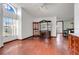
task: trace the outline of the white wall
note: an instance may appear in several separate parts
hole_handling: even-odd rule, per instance
[[[18,22],[17,27],[17,35],[18,39],[22,39],[22,22],[21,24],[22,20],[22,9],[23,8],[19,7],[17,9],[17,18]]]
[[[33,17],[30,15],[29,14],[24,8],[20,7],[19,7],[17,12],[18,16],[17,20],[18,18],[18,30],[17,28],[18,33],[17,31],[18,39],[22,39],[32,36],[32,30],[33,32],[32,27]]]
[[[79,3],[76,3],[74,7],[74,25],[75,33],[79,33]]]
[[[39,17],[41,18],[37,18],[32,21],[38,22],[44,19],[44,20],[48,20],[52,21],[52,29],[51,36],[56,36],[56,19],[57,21],[56,17]]]
[[[33,30],[32,25],[33,20],[33,17],[30,15],[29,14],[23,7],[22,10],[22,38],[26,38],[30,36],[32,36],[33,31],[32,33]]]
[[[64,30],[69,29],[71,29],[75,27],[73,26],[75,24],[70,24],[75,21],[74,20],[64,20]]]

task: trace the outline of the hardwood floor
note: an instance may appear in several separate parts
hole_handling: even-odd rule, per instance
[[[3,55],[68,55],[69,54],[68,47],[67,39],[65,39],[60,35],[58,35],[57,38],[52,38],[48,40],[49,39],[41,39],[37,37],[33,37],[28,39],[22,40],[18,40],[14,41],[4,44],[4,47],[0,49],[0,54]]]

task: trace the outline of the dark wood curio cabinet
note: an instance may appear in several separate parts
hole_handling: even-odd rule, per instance
[[[45,20],[43,20],[39,22],[33,22],[33,36],[39,36],[41,38],[50,38],[51,36],[52,25],[51,27],[52,24],[51,21]]]
[[[40,36],[39,26],[39,22],[33,22],[33,35],[34,37],[39,36]]]
[[[43,38],[50,38],[51,36],[51,31],[52,27],[51,29],[52,25],[51,27],[51,21],[43,20],[39,22],[40,24],[40,37]]]

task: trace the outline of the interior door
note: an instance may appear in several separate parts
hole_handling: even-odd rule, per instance
[[[62,34],[63,32],[63,22],[62,21],[58,21],[57,24],[57,34]]]

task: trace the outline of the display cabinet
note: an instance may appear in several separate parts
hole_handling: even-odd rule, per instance
[[[52,27],[51,29],[52,25],[51,27],[51,21],[43,20],[39,22],[40,24],[40,37],[43,38],[47,38],[51,37],[51,31]]]
[[[39,22],[33,22],[33,36],[39,36],[40,35],[39,31],[40,33],[39,28]]]

